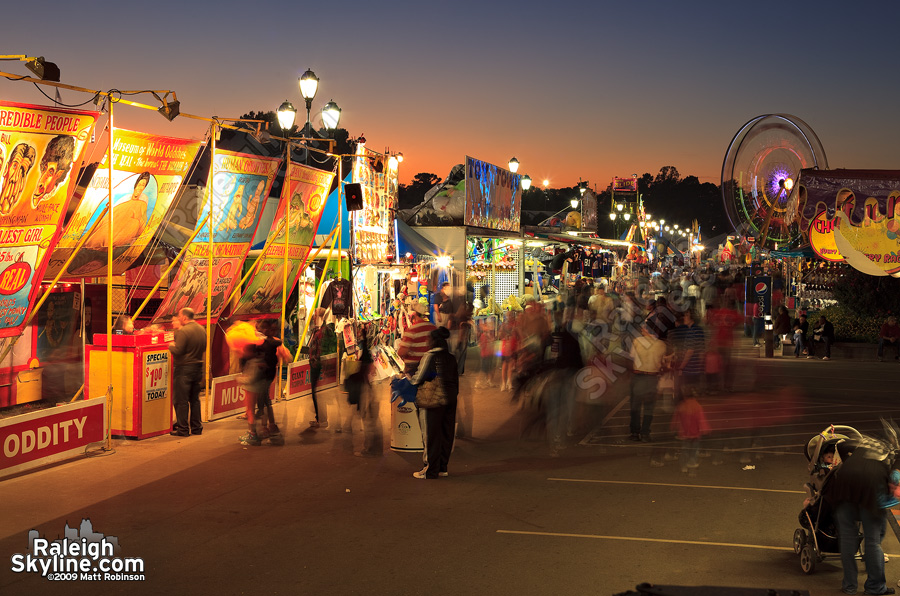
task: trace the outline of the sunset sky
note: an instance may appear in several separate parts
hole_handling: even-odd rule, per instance
[[[552,187],[573,186],[581,177],[602,191],[612,177],[655,172],[667,164],[707,182],[720,183],[722,161],[731,138],[745,122],[762,113],[788,113],[805,120],[822,140],[830,167],[900,169],[900,133],[897,29],[900,7],[896,2],[552,2],[378,2],[192,1],[174,5],[99,1],[76,3],[48,0],[31,7],[22,2],[4,9],[4,52],[43,56],[59,65],[63,83],[102,90],[175,90],[183,112],[206,116],[237,117],[250,110],[274,110],[286,98],[305,113],[296,78],[309,67],[322,79],[313,107],[313,125],[322,124],[318,112],[331,98],[343,108],[341,125],[354,135],[365,134],[370,148],[403,151],[402,182],[423,171],[443,177],[468,155],[503,166],[513,155],[536,182],[548,177]],[[153,133],[202,138],[208,125],[181,117],[170,123],[152,112],[123,106],[116,110],[116,126]],[[0,79],[0,99],[51,105],[31,84]],[[77,104],[90,96],[63,89],[62,103]],[[4,72],[29,75],[21,62],[3,62]],[[152,95],[139,95],[133,99],[155,105]]]

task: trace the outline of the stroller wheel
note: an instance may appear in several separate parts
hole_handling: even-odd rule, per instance
[[[805,544],[800,551],[800,563],[802,571],[807,574],[812,574],[815,568],[817,560],[817,557],[811,544]]]
[[[803,547],[807,542],[807,535],[805,529],[799,528],[794,532],[793,539],[793,546],[795,554],[799,555]]]

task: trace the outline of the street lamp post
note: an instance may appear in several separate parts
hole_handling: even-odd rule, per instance
[[[309,131],[310,127],[310,114],[312,102],[317,92],[319,79],[310,68],[300,77],[298,82],[301,94],[306,103],[307,116],[306,127],[304,134],[305,137],[312,137]],[[304,162],[308,164],[308,144]]]

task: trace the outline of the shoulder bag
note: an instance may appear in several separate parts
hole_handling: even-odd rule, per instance
[[[448,401],[440,376],[436,376],[433,380],[427,382],[419,386],[416,396],[416,404],[421,409],[431,409],[447,405]]]

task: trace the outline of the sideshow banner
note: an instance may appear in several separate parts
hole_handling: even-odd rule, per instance
[[[520,176],[497,166],[466,156],[465,190],[466,196],[465,225],[509,231],[518,231],[520,227],[521,195]]]
[[[0,101],[0,338],[19,334],[31,307],[36,301],[52,249],[58,239],[85,148],[99,113],[67,110]]]
[[[363,209],[351,213],[356,255],[361,264],[386,263],[388,254],[393,254],[393,211],[396,205],[399,187],[397,170],[384,163],[385,159],[384,155],[366,149],[364,145],[360,144],[353,162],[352,182],[360,184],[363,198]]]
[[[804,169],[801,173],[798,211],[802,214],[801,224],[810,235],[811,245],[817,228],[832,237],[839,255],[855,268],[871,275],[889,275],[900,276],[900,171],[856,170],[843,170],[823,171]]]
[[[159,136],[125,130],[116,129],[114,135],[112,184],[113,204],[113,275],[120,275],[136,260],[147,246],[166,214],[200,147],[200,142]],[[76,245],[96,221],[106,206],[109,194],[109,173],[107,152],[94,175],[75,213],[71,218],[52,254],[45,277],[52,279],[60,270],[72,253]],[[106,275],[109,217],[107,213],[88,238],[62,277],[97,277]]]
[[[211,260],[213,285],[210,289],[211,307],[210,317],[213,322],[219,317],[225,306],[225,301],[240,278],[242,267],[258,225],[261,212],[280,164],[280,160],[217,150],[212,161],[213,166],[211,201],[206,201],[198,219],[198,226],[211,210],[211,216],[203,226],[187,250],[173,282],[153,320],[154,324],[166,323],[184,307],[192,308],[198,322],[204,322],[207,315],[207,292],[209,267]],[[213,239],[211,256],[209,239],[211,234]]]
[[[335,174],[292,163],[290,169],[289,185],[283,194],[270,231],[265,251],[260,257],[262,261],[245,289],[233,315],[253,318],[280,315],[282,295],[285,277],[284,271],[287,266],[287,292],[291,292],[301,272],[301,268],[308,256],[325,204],[328,193]],[[287,242],[288,246],[287,260],[285,257],[285,229],[283,223],[288,203],[290,207]]]

